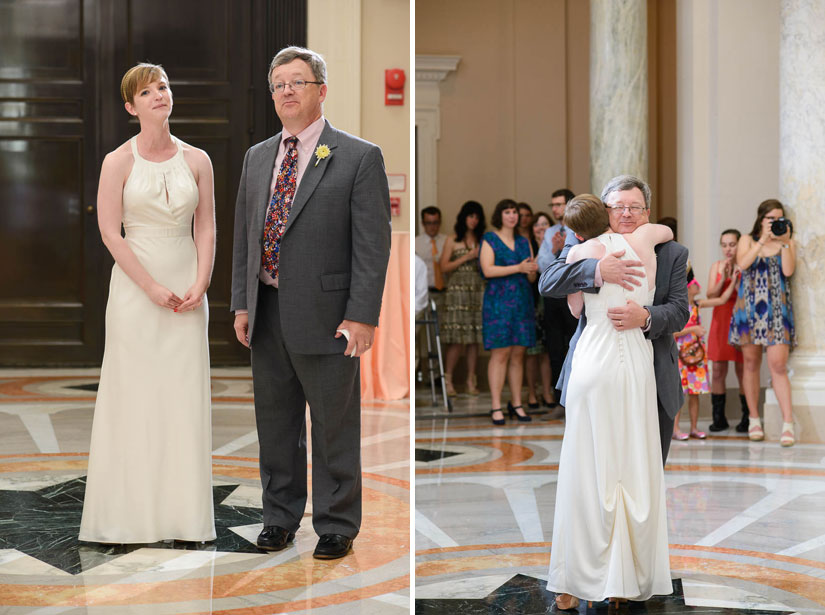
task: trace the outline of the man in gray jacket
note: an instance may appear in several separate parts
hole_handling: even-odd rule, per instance
[[[284,128],[281,133],[247,150],[236,203],[233,254],[232,305],[237,339],[251,349],[255,403],[263,494],[263,530],[256,541],[260,548],[274,551],[286,547],[299,527],[308,497],[305,409],[308,402],[312,421],[312,477],[313,527],[320,537],[313,556],[322,560],[346,556],[361,524],[360,410],[359,357],[371,347],[379,314],[390,248],[389,190],[379,147],[333,128],[322,116],[322,105],[327,93],[325,61],[315,52],[297,47],[281,49],[270,64],[269,81],[275,108]]]
[[[653,344],[655,377],[657,389],[658,412],[663,464],[667,459],[675,417],[684,402],[677,358],[679,354],[672,334],[683,329],[689,317],[686,271],[688,250],[673,240],[656,246],[657,263],[656,286],[653,305],[641,306],[630,300],[626,306],[610,309],[608,314],[617,330],[626,330],[641,327]],[[577,291],[596,292],[606,282],[619,284],[628,289],[641,283],[635,278],[644,276],[641,261],[621,260],[624,251],[606,255],[601,259],[586,259],[567,265],[566,259],[569,249],[578,242],[572,232],[568,232],[566,244],[558,258],[542,273],[539,283],[540,294],[551,297],[564,297]],[[611,230],[620,233],[630,233],[638,227],[649,222],[651,194],[649,186],[640,179],[627,174],[610,179],[600,195],[608,210]],[[587,321],[584,312],[571,342],[557,386],[562,390],[562,405],[566,405],[566,389],[576,345]]]

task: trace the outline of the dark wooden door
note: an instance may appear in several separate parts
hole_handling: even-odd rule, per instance
[[[210,154],[214,168],[218,241],[210,301],[210,348],[213,365],[248,362],[248,352],[234,340],[229,312],[232,232],[235,195],[245,149],[278,130],[267,88],[266,69],[273,53],[286,44],[306,44],[306,0],[139,0],[49,0],[42,2],[6,0],[0,3],[0,341],[0,365],[94,365],[102,359],[105,303],[112,260],[99,238],[96,217],[97,178],[103,156],[140,130],[136,122],[125,111],[119,95],[120,78],[129,67],[142,60],[163,64],[170,78],[175,105],[170,123],[173,134]]]

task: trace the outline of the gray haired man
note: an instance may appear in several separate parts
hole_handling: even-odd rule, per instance
[[[307,499],[307,463],[305,409],[309,404],[312,423],[312,475],[313,527],[320,537],[313,556],[327,560],[347,555],[361,523],[360,404],[359,357],[371,347],[379,313],[390,248],[389,192],[380,148],[332,127],[323,117],[322,104],[327,94],[326,66],[320,55],[308,49],[288,46],[274,57],[268,73],[275,110],[284,127],[282,132],[250,148],[246,154],[236,204],[233,255],[232,304],[236,336],[251,352],[263,498],[263,530],[256,541],[260,548],[275,551],[287,546],[300,526]]]
[[[675,417],[684,402],[677,359],[677,351],[673,335],[684,327],[689,317],[686,271],[688,250],[673,240],[656,246],[657,263],[656,286],[653,305],[641,306],[630,300],[626,306],[609,309],[608,314],[617,330],[625,330],[641,327],[653,346],[659,422],[663,464],[667,459]],[[578,291],[597,292],[605,282],[616,283],[630,290],[632,286],[641,284],[636,278],[644,276],[641,261],[621,260],[624,251],[606,255],[601,259],[585,259],[570,264],[566,263],[567,252],[578,242],[572,233],[568,233],[566,245],[559,256],[541,275],[538,288],[542,295],[552,297],[563,297]],[[649,222],[651,193],[649,186],[641,179],[628,175],[621,175],[610,180],[603,189],[601,198],[608,210],[611,231],[629,234],[638,227]],[[571,342],[557,386],[562,389],[562,405],[566,405],[566,386],[569,378],[575,347],[586,324],[586,317],[583,313]]]

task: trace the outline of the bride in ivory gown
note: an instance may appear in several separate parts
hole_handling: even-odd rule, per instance
[[[607,598],[645,600],[656,594],[671,594],[664,479],[657,413],[657,405],[652,346],[640,328],[617,331],[607,315],[607,309],[632,301],[645,306],[653,302],[656,261],[653,246],[673,238],[670,228],[648,223],[625,235],[611,232],[604,204],[594,195],[581,195],[570,201],[565,212],[565,223],[585,242],[569,250],[567,263],[625,250],[624,259],[639,260],[645,264],[645,279],[631,291],[607,282],[598,293],[577,293],[568,299],[572,313],[579,318],[584,306],[588,321],[575,349],[567,391],[566,422],[559,467],[548,589],[558,594],[556,604],[560,609],[575,608],[579,599],[598,602]]]
[[[150,543],[164,540],[206,541],[215,539],[211,477],[211,405],[207,334],[208,308],[205,293],[211,278],[215,245],[214,196],[212,165],[206,153],[171,136],[169,126],[172,98],[167,75],[160,65],[140,64],[126,72],[120,87],[126,110],[140,121],[140,133],[107,155],[102,165],[98,196],[98,217],[102,240],[114,258],[106,316],[105,349],[94,415],[80,540],[104,543]]]

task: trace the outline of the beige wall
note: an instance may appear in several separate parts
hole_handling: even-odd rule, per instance
[[[409,231],[410,191],[410,58],[410,0],[308,0],[308,45],[323,55],[327,61],[329,77],[329,94],[324,106],[325,116],[337,127],[377,144],[382,148],[387,173],[407,174],[406,191],[390,193],[401,198],[402,210],[400,216],[392,217],[393,231]],[[384,106],[384,72],[385,68],[403,68],[408,76],[404,106]]]
[[[450,228],[462,203],[469,199],[479,200],[489,214],[501,198],[512,198],[530,203],[534,208],[549,211],[548,203],[553,189],[568,186],[575,191],[585,191],[588,173],[587,95],[588,72],[587,47],[587,4],[558,0],[416,0],[415,54],[461,56],[459,67],[441,82],[441,135],[438,145],[438,205],[444,213],[444,228]],[[577,34],[569,38],[566,33],[572,29]]]
[[[393,231],[410,231],[410,202],[411,189],[410,156],[411,84],[415,77],[411,75],[410,52],[410,4],[408,0],[362,0],[362,36],[361,137],[378,144],[382,147],[387,173],[406,175],[406,190],[402,192],[392,192],[391,197],[401,197],[401,215],[392,218]],[[407,79],[404,92],[405,98],[404,106],[385,106],[384,101],[385,70],[391,68],[404,69]]]

